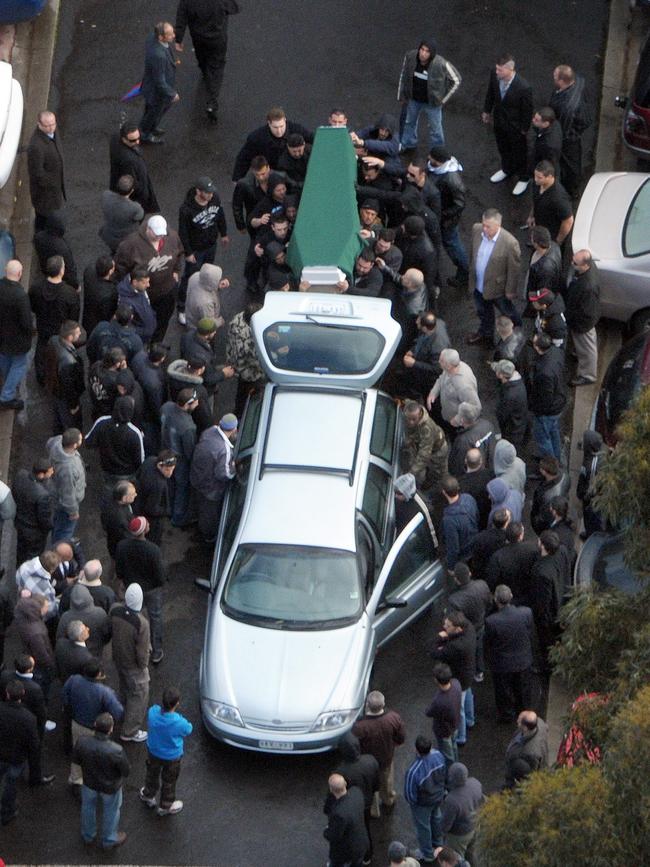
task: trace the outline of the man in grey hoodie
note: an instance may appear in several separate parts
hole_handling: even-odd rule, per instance
[[[442,806],[442,829],[446,844],[455,850],[459,855],[464,856],[471,847],[476,833],[477,812],[484,799],[482,786],[478,779],[469,776],[467,767],[463,763],[455,762],[449,767],[447,781],[448,792]]]
[[[74,534],[79,517],[80,507],[85,495],[86,477],[84,464],[78,452],[83,440],[82,432],[75,428],[70,428],[62,434],[51,438],[47,441],[48,455],[54,468],[54,496],[55,506],[52,531],[52,543],[71,538]]]
[[[223,277],[222,267],[209,263],[204,263],[200,269],[189,277],[185,305],[185,315],[187,328],[196,329],[200,320],[204,318],[214,319],[218,328],[224,326],[224,320],[220,313],[221,308],[219,294],[219,290],[228,288],[230,284],[228,279]]]
[[[495,477],[501,478],[511,488],[523,494],[525,493],[526,475],[526,468],[525,463],[522,459],[518,457],[514,445],[506,439],[502,438],[496,444],[494,452],[494,471]]]
[[[71,621],[78,620],[84,623],[91,632],[85,644],[93,655],[101,660],[104,646],[110,640],[111,634],[110,618],[105,610],[95,604],[92,596],[87,587],[77,583],[71,591],[70,600],[70,607],[61,617],[58,624],[56,635],[57,641],[67,635],[67,628]]]

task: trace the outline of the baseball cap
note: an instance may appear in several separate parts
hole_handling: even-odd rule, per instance
[[[195,187],[200,190],[207,193],[214,193],[216,190],[214,183],[210,177],[206,176],[200,176],[196,182]]]
[[[544,300],[550,304],[555,298],[555,294],[550,289],[546,288],[540,288],[540,289],[529,292],[528,297],[529,301],[534,302],[538,302]]]
[[[154,215],[149,218],[147,226],[156,236],[161,237],[168,235],[167,222],[162,215]]]

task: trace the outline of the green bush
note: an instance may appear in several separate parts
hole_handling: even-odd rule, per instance
[[[489,797],[480,814],[477,846],[482,867],[618,867],[624,865],[611,821],[611,792],[600,766],[584,765],[576,767],[535,773],[518,788]]]

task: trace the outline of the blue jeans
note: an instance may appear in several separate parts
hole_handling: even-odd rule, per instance
[[[24,762],[17,764],[11,764],[0,760],[0,780],[4,779],[4,784],[0,804],[0,818],[5,821],[16,812],[17,782],[24,768]]]
[[[556,457],[561,462],[562,458],[561,443],[559,427],[559,423],[560,415],[552,416],[534,416],[533,425],[533,437],[540,451],[542,456],[551,455]]]
[[[71,519],[65,510],[58,508],[54,512],[51,538],[52,544],[64,540],[69,540],[74,534],[77,524],[77,519]]]
[[[102,834],[101,845],[106,846],[116,843],[122,802],[122,788],[113,794],[106,794],[92,789],[82,784],[81,791],[82,802],[81,811],[81,833],[84,841],[90,842],[95,839],[97,831],[97,811],[98,801],[101,801],[103,809],[102,826]]]
[[[445,759],[448,769],[451,764],[458,761],[459,757],[457,745],[457,740],[458,730],[456,730],[451,737],[443,738],[436,736],[437,748],[442,754]]]
[[[152,650],[154,654],[162,650],[163,626],[163,603],[162,588],[158,588],[148,591],[144,595],[144,604],[147,609],[150,628],[150,634]]]
[[[3,379],[3,385],[0,394],[0,401],[4,402],[13,400],[16,396],[19,387],[27,371],[29,353],[25,353],[20,355],[11,355],[0,352],[0,373]]]
[[[429,129],[429,148],[436,146],[441,146],[445,144],[442,122],[442,106],[434,106],[414,100],[410,100],[407,105],[401,144],[403,149],[410,149],[418,146],[418,120],[421,112],[425,113]]]
[[[410,805],[413,820],[420,850],[425,860],[433,860],[433,848],[443,845],[440,803],[433,805]]]
[[[457,734],[456,743],[461,744],[466,743],[467,737],[467,728],[473,727],[475,723],[474,700],[472,689],[468,688],[462,692],[460,722]]]
[[[171,522],[174,527],[182,527],[192,520],[193,514],[191,499],[190,474],[190,463],[184,456],[179,456],[173,476],[173,490]]]
[[[512,301],[504,296],[498,298],[487,300],[484,298],[482,293],[475,289],[474,296],[475,308],[480,321],[480,326],[479,330],[482,335],[491,340],[494,338],[495,322],[495,307],[501,315],[502,314],[511,318],[515,327],[522,327],[522,320]]]
[[[466,250],[460,238],[458,225],[441,229],[442,244],[452,262],[453,262],[461,276],[467,277],[469,266],[469,262]]]

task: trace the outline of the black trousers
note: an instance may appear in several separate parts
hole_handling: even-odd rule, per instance
[[[524,671],[504,673],[492,672],[498,719],[503,720],[514,720],[522,710],[529,708],[531,701],[531,673],[529,669]]]
[[[204,41],[192,35],[192,39],[198,64],[202,73],[208,96],[207,106],[214,110],[218,110],[218,101],[224,74],[227,49],[227,38],[218,42]]]
[[[171,760],[165,760],[154,756],[148,751],[146,762],[146,775],[144,789],[144,795],[148,798],[154,798],[160,788],[160,807],[167,810],[176,799],[176,786],[181,766],[181,759]]]
[[[560,169],[561,183],[572,197],[577,195],[579,191],[579,187],[582,176],[582,144],[580,139],[568,141],[563,139],[560,163]]]
[[[157,326],[151,342],[156,343],[162,341],[166,333],[168,325],[175,308],[175,292],[173,291],[160,296],[154,301],[150,303],[155,312],[157,317]]]
[[[502,169],[507,175],[517,175],[523,179],[527,178],[527,137],[511,127],[495,125],[494,132],[498,150],[501,157]]]

